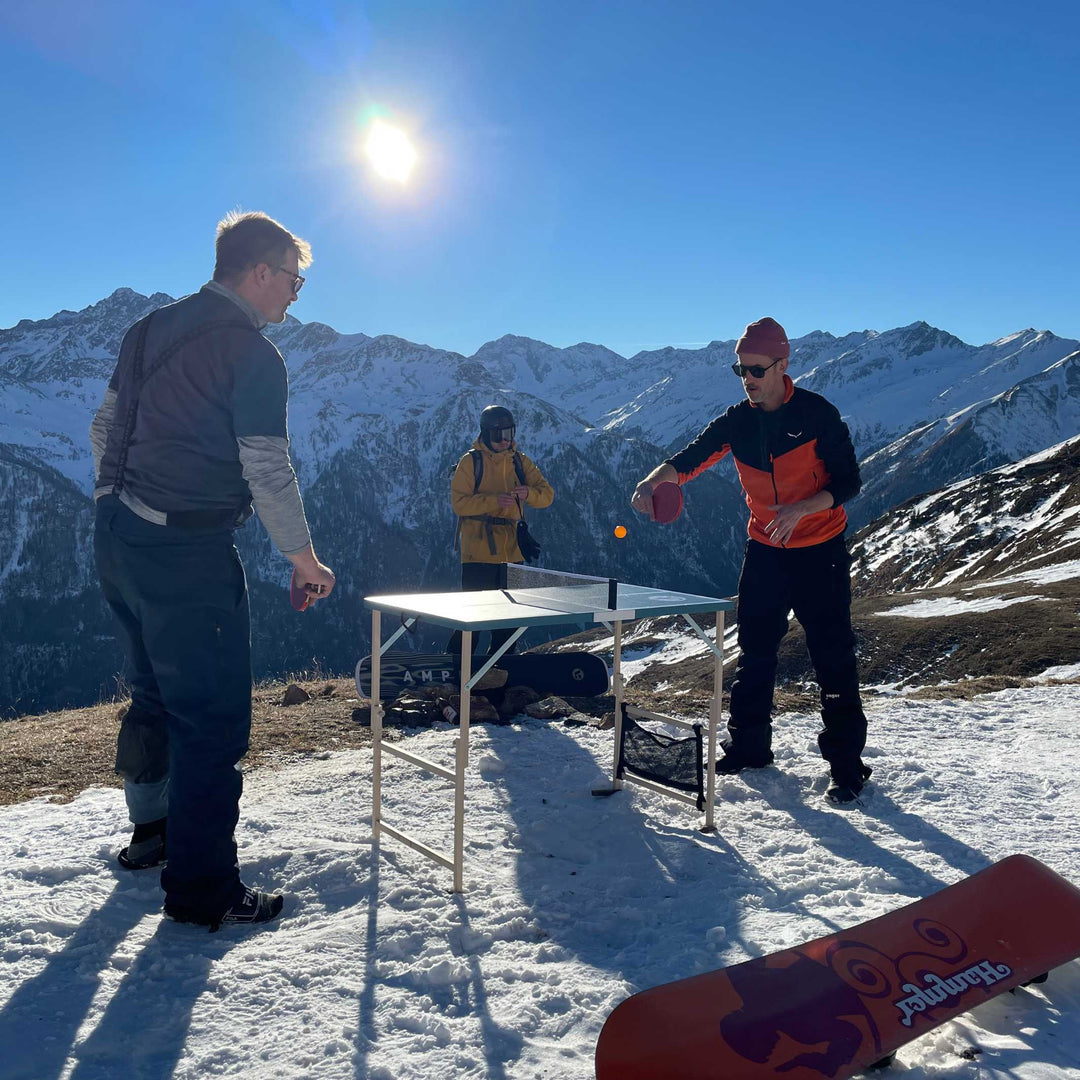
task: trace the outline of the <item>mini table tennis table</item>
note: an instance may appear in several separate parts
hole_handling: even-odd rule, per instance
[[[496,590],[367,596],[364,602],[371,611],[371,724],[373,736],[373,839],[379,843],[382,831],[453,872],[455,894],[463,892],[465,773],[469,754],[470,693],[474,686],[529,627],[575,624],[603,624],[614,632],[612,683],[615,705],[614,756],[611,791],[621,788],[625,780],[672,798],[699,805],[694,797],[640,777],[616,775],[622,728],[624,686],[621,669],[623,623],[654,617],[680,615],[713,653],[713,694],[709,708],[704,831],[714,829],[716,739],[720,724],[723,659],[724,612],[734,609],[733,601],[611,581],[607,607],[593,601],[576,608],[569,605],[552,608],[541,590]],[[461,632],[459,735],[455,741],[455,767],[453,771],[382,739],[385,710],[381,703],[381,656],[418,620]],[[455,784],[455,803],[452,856],[441,853],[383,820],[381,802],[382,762],[384,752]],[[516,632],[472,674],[472,633],[509,628]],[[692,723],[635,708],[627,714],[691,729]],[[383,644],[380,618],[384,614],[401,617],[401,627]],[[692,616],[713,613],[716,619],[715,643],[702,629]]]

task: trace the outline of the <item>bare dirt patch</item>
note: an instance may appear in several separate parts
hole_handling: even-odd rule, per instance
[[[860,677],[865,685],[902,684],[906,687],[925,687],[943,683],[967,684],[972,681],[1001,679],[1028,680],[1052,667],[1076,663],[1080,657],[1080,581],[1073,579],[1047,584],[1016,583],[972,588],[931,589],[885,597],[863,597],[853,601],[852,614],[858,642]],[[901,612],[916,600],[973,600],[1000,597],[999,610],[967,611],[927,618],[908,618]],[[781,651],[780,677],[791,681],[813,678],[801,629],[794,626]],[[1025,602],[1006,604],[1011,599],[1034,596]]]

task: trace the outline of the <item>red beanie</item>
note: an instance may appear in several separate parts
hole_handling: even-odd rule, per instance
[[[736,345],[735,350],[736,354],[749,353],[768,357],[773,360],[790,358],[790,348],[786,332],[780,324],[770,317],[766,317],[748,325]]]

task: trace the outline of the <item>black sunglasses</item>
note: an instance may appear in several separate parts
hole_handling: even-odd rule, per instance
[[[276,267],[274,271],[286,273],[293,278],[293,283],[292,287],[294,294],[298,294],[305,282],[306,278],[283,267]]]
[[[748,374],[757,379],[763,378],[767,370],[779,363],[781,358],[777,358],[770,364],[766,366],[756,365],[744,365],[738,362],[732,364],[732,370],[741,380]]]
[[[492,443],[505,441],[510,442],[514,439],[516,428],[512,426],[510,427],[498,428],[490,429],[489,437]]]

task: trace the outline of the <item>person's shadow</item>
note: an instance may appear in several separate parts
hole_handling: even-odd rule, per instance
[[[68,1059],[79,1028],[85,1019],[98,986],[98,974],[107,966],[113,953],[128,934],[148,912],[146,901],[126,894],[117,886],[99,908],[92,911],[74,931],[61,951],[53,955],[38,974],[22,982],[0,1011],[0,1058],[4,1080],[49,1080],[60,1075]]]
[[[819,922],[822,936],[841,928],[823,917],[806,911],[795,898],[785,898],[719,833],[704,834],[699,828],[704,814],[687,805],[671,801],[665,824],[647,826],[627,790],[602,799],[591,794],[609,763],[610,744],[596,757],[557,721],[544,725],[531,723],[519,728],[489,727],[489,743],[502,768],[490,778],[500,789],[517,834],[508,841],[516,850],[516,876],[519,893],[552,945],[570,951],[584,963],[616,974],[639,989],[721,967],[736,944],[753,956],[761,951],[761,942],[749,940],[744,922],[748,909],[782,903],[786,914],[798,913]],[[528,755],[521,754],[523,738],[540,743]],[[542,776],[534,772],[537,759],[546,763]]]
[[[205,928],[178,925],[163,919],[153,936],[148,940],[108,1004],[96,1028],[73,1052],[78,1061],[70,1080],[116,1080],[118,1064],[122,1061],[125,1080],[165,1080],[173,1075],[185,1046],[195,1003],[206,988],[213,965],[239,940],[233,932],[210,934]],[[268,927],[258,932],[273,932]]]
[[[40,972],[22,983],[0,1011],[0,1074],[6,1080],[54,1080],[76,1059],[70,1076],[79,1080],[115,1080],[119,1068],[126,1080],[163,1080],[172,1076],[185,1045],[193,1007],[205,989],[212,966],[239,940],[234,934],[209,934],[204,928],[176,925],[160,917],[161,892],[121,886],[139,879],[117,870],[118,884],[101,906],[90,913]],[[142,947],[88,1038],[76,1046],[79,1029],[87,1019],[102,974],[125,939],[147,915],[162,919],[155,932]]]
[[[871,779],[868,783],[860,809],[840,810],[819,809],[809,803],[801,781],[793,775],[774,769],[744,771],[739,780],[759,793],[776,809],[787,813],[799,829],[839,857],[885,871],[901,884],[900,890],[918,897],[926,897],[952,884],[876,842],[862,825],[868,819],[876,819],[897,834],[918,841],[921,849],[935,852],[945,862],[969,876],[991,865],[993,860],[980,851],[951,836],[918,816],[904,811]],[[820,792],[814,792],[810,798],[820,802]]]
[[[773,906],[786,917],[797,915],[820,923],[820,937],[844,928],[810,911],[754,868],[752,851],[741,853],[721,835],[700,833],[701,813],[674,801],[662,813],[666,826],[648,825],[626,792],[598,799],[589,794],[610,761],[610,743],[595,756],[557,721],[511,728],[488,727],[488,740],[501,768],[490,780],[500,787],[518,834],[511,841],[518,850],[516,869],[520,894],[551,938],[589,964],[620,975],[639,988],[725,966],[738,942],[749,957],[762,954],[762,943],[746,935],[746,914],[756,906]],[[992,864],[992,858],[913,814],[905,812],[883,791],[872,785],[863,813],[855,816],[812,806],[799,778],[774,769],[739,777],[792,819],[794,826],[842,860],[884,870],[898,882],[898,890],[917,898],[935,893],[952,884],[874,839],[864,824],[874,818],[968,876]],[[539,740],[542,751],[522,754],[521,739]],[[574,835],[573,823],[587,821],[587,835]],[[718,797],[717,820],[731,806]],[[541,777],[534,772],[537,759],[546,763]]]

